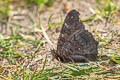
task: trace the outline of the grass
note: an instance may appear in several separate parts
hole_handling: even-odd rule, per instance
[[[97,7],[96,5],[97,8],[93,9],[90,8],[90,9],[93,14],[93,15],[85,19],[82,19],[83,22],[89,22],[87,21],[97,20],[104,21],[105,18],[106,20],[106,25],[107,23],[107,22],[111,21],[113,23],[117,23],[115,22],[120,20],[114,17],[116,16],[113,15],[117,15],[116,14],[120,9],[120,5],[119,7],[120,4],[115,2],[114,0],[96,0]]]
[[[9,0],[5,1],[7,0],[2,0],[0,3],[2,6],[1,8],[0,6],[0,13],[1,13],[8,16],[9,9],[9,5],[10,1]]]
[[[5,80],[95,80],[114,79],[118,80],[120,77],[120,66],[119,68],[120,60],[120,54],[119,50],[120,48],[118,38],[119,34],[118,32],[108,32],[106,36],[103,35],[96,31],[94,31],[95,36],[99,43],[98,49],[99,53],[99,57],[98,61],[94,62],[87,63],[83,63],[65,64],[61,63],[58,65],[52,64],[50,64],[55,66],[50,68],[47,67],[49,63],[48,60],[49,60],[48,56],[43,57],[43,59],[42,66],[38,66],[33,68],[33,66],[38,65],[33,62],[36,56],[42,55],[38,52],[42,51],[42,45],[45,43],[44,40],[39,40],[33,39],[29,37],[25,37],[28,35],[32,35],[33,37],[35,33],[36,33],[34,29],[30,28],[27,26],[22,25],[18,23],[13,22],[0,18],[0,22],[4,23],[9,24],[11,25],[11,29],[12,35],[9,35],[5,36],[1,34],[0,35],[0,63],[2,63],[0,66],[0,79]],[[96,9],[94,10],[96,14],[94,14],[88,18],[84,19],[81,20],[85,22],[89,21],[90,22],[94,20],[100,19],[100,21],[102,17],[102,20],[109,19],[115,22],[113,14],[119,10],[120,9],[118,5],[118,4],[111,0],[96,0],[98,5]],[[10,8],[11,1],[7,0],[2,0],[0,3],[3,7],[0,8],[0,13],[5,16],[9,17],[9,12],[12,11]],[[30,4],[34,3],[35,4],[39,7],[42,5],[49,6],[53,4],[55,2],[52,0],[28,0],[28,4],[32,5]],[[52,17],[54,16],[53,14],[49,17],[48,22],[48,28],[54,29],[52,28],[55,26],[62,25],[63,21],[61,16],[61,22],[52,23]],[[30,31],[28,34],[23,33],[25,34],[22,35],[18,32],[21,27]],[[36,27],[40,30],[40,20],[38,20],[39,22],[38,22]],[[18,27],[18,31],[14,31],[14,27]],[[35,22],[33,19],[33,24],[35,24]],[[112,66],[109,64],[115,65],[117,66]],[[100,5],[105,5],[101,7]],[[112,33],[112,38],[111,36],[110,38],[111,34]],[[108,59],[104,59],[104,57],[106,58]],[[5,6],[2,5],[5,4]]]
[[[51,27],[62,25],[63,24],[63,20],[61,15],[61,21],[60,22],[52,23],[52,18],[54,15],[55,14],[51,14],[48,20],[48,28],[53,28]]]
[[[94,79],[92,78],[101,80],[105,79],[106,76],[113,78],[116,77],[114,78],[119,79],[120,75],[119,76],[119,71],[118,72],[117,69],[118,68],[118,71],[119,69],[119,67],[115,67],[117,68],[109,68],[106,66],[102,65],[103,62],[89,63],[85,63],[71,64],[69,65],[63,64],[60,66],[54,67],[49,69],[45,68],[45,66],[47,58],[46,58],[43,64],[43,68],[40,70],[36,72],[37,71],[33,71],[26,67],[22,67],[24,68],[19,72],[19,70],[18,72],[16,67],[14,70],[12,68],[8,69],[10,70],[10,73],[14,73],[12,72],[15,71],[14,74],[13,74],[6,75],[10,77],[4,77],[5,80],[21,80],[19,79],[28,80],[50,80],[48,79],[53,80],[66,79],[70,80],[79,79],[83,80],[86,79]],[[104,75],[104,77],[100,77],[100,75]],[[19,76],[17,75],[21,74],[21,76]],[[105,61],[104,61],[105,63],[107,62]],[[2,76],[1,78],[3,78]],[[107,77],[106,79],[108,79]],[[10,75],[12,76],[9,76]],[[85,77],[82,77],[83,76]]]
[[[33,3],[34,3],[38,6],[44,5],[51,6],[54,2],[54,0],[28,0],[28,2]]]

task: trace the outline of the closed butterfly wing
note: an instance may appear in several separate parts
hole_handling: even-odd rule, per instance
[[[58,40],[57,49],[58,50],[54,51],[54,54],[57,60],[60,60],[62,62],[86,62],[90,60],[96,60],[97,54],[97,46],[98,44],[93,37],[91,33],[90,33],[86,30],[85,29],[83,23],[80,21],[79,16],[80,15],[79,12],[75,11],[77,10],[73,10],[69,12],[66,17],[63,25],[61,31],[60,35]]]
[[[85,30],[84,27],[83,23],[79,21],[80,19],[79,18],[79,14],[80,16],[79,12],[75,11],[77,10],[73,10],[69,12],[66,17],[64,21],[64,23],[61,30],[60,35],[58,41],[57,48],[58,52],[64,44],[71,35],[75,32],[77,31],[75,30],[79,30],[84,31]]]

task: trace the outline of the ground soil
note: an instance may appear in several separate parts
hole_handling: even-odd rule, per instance
[[[47,59],[47,67],[51,67],[56,66],[62,64],[56,60],[53,60],[50,51],[51,49],[56,48],[57,41],[59,36],[62,25],[58,25],[53,27],[50,29],[48,27],[48,20],[51,14],[53,14],[53,16],[51,22],[52,23],[56,23],[60,21],[62,15],[63,21],[67,13],[68,12],[73,9],[75,9],[79,11],[80,13],[80,18],[82,19],[94,14],[90,11],[90,8],[93,8],[93,10],[96,6],[95,0],[71,0],[67,1],[61,0],[55,0],[54,4],[50,7],[49,8],[41,7],[40,6],[41,10],[40,12],[41,13],[38,14],[37,8],[33,3],[32,7],[31,5],[26,6],[28,7],[22,7],[24,6],[19,7],[12,11],[11,12],[10,16],[8,21],[15,22],[15,23],[23,25],[28,27],[34,29],[34,31],[32,34],[32,30],[28,29],[27,29],[24,27],[20,27],[17,34],[22,35],[23,35],[30,38],[34,40],[43,40],[43,44],[37,52],[33,54],[34,49],[38,46],[37,45],[33,45],[26,43],[27,45],[28,46],[18,49],[18,51],[24,52],[28,54],[37,55],[37,56],[24,59],[21,58],[17,60],[22,60],[20,61],[21,65],[23,63],[27,66],[28,66],[33,69],[33,68],[37,68],[38,71],[43,65],[43,62],[45,58],[46,54],[48,56]],[[93,32],[93,31],[95,28],[97,32],[106,33],[110,30],[111,31],[113,31],[120,30],[120,26],[111,24],[112,23],[108,23],[106,27],[105,25],[105,21],[100,22],[94,21],[90,22],[85,22],[84,24],[86,28],[89,32]],[[40,15],[40,23],[45,30],[49,38],[54,45],[49,44],[46,39],[45,39],[43,34],[41,30],[36,28],[37,23],[38,25],[39,20],[39,14],[41,14]],[[3,65],[7,63],[3,63],[8,61],[3,59],[4,62],[1,62]],[[19,4],[17,3],[13,3],[13,5],[11,5],[11,8],[15,5]],[[10,27],[11,25],[12,24],[7,24],[7,27]],[[10,32],[8,28],[8,32],[7,35],[10,35]],[[3,34],[6,35],[4,30]],[[14,27],[14,30],[16,30],[16,27]],[[27,65],[25,64],[30,63]],[[67,9],[66,7],[67,4]]]

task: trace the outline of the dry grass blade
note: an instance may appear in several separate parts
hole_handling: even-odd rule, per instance
[[[53,44],[50,40],[46,32],[45,33],[45,28],[44,30],[43,26],[41,26],[41,29],[44,36],[49,44],[53,45]]]

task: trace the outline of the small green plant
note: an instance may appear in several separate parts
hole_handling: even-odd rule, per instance
[[[14,50],[15,49],[20,47],[20,45],[14,45],[13,41],[19,42],[19,40],[21,40],[22,38],[21,36],[10,36],[9,38],[6,38],[6,39],[0,39],[0,46],[3,49],[0,51],[0,56],[9,57],[9,56],[14,58],[14,57],[21,57],[24,56],[25,57],[29,56],[30,55],[23,54]],[[14,46],[13,45],[14,45]]]
[[[41,5],[45,5],[45,4],[49,6],[53,4],[54,0],[28,0],[28,2],[30,2],[34,3],[39,6]]]
[[[63,20],[61,15],[61,21],[54,23],[52,23],[52,18],[54,14],[51,14],[48,20],[48,27],[51,28],[55,26],[58,26],[63,24]]]
[[[0,8],[0,13],[6,15],[8,15],[10,8],[9,9],[10,0],[1,0],[0,3],[1,7]]]
[[[95,7],[97,7],[94,11],[91,7],[90,9],[93,14],[94,15],[87,17],[89,18],[81,19],[81,21],[86,22],[94,20],[99,20],[103,21],[105,18],[107,23],[108,20],[112,20],[113,22],[117,20],[114,20],[114,18],[113,14],[115,14],[118,10],[119,12],[120,8],[119,3],[117,3],[113,0],[96,0],[97,6]]]
[[[96,9],[96,14],[104,18],[107,18],[108,20],[108,18],[112,20],[113,19],[112,15],[117,11],[120,10],[120,7],[118,3],[117,3],[113,0],[96,0],[96,1],[98,5]],[[102,6],[101,7],[101,5],[102,5]]]

